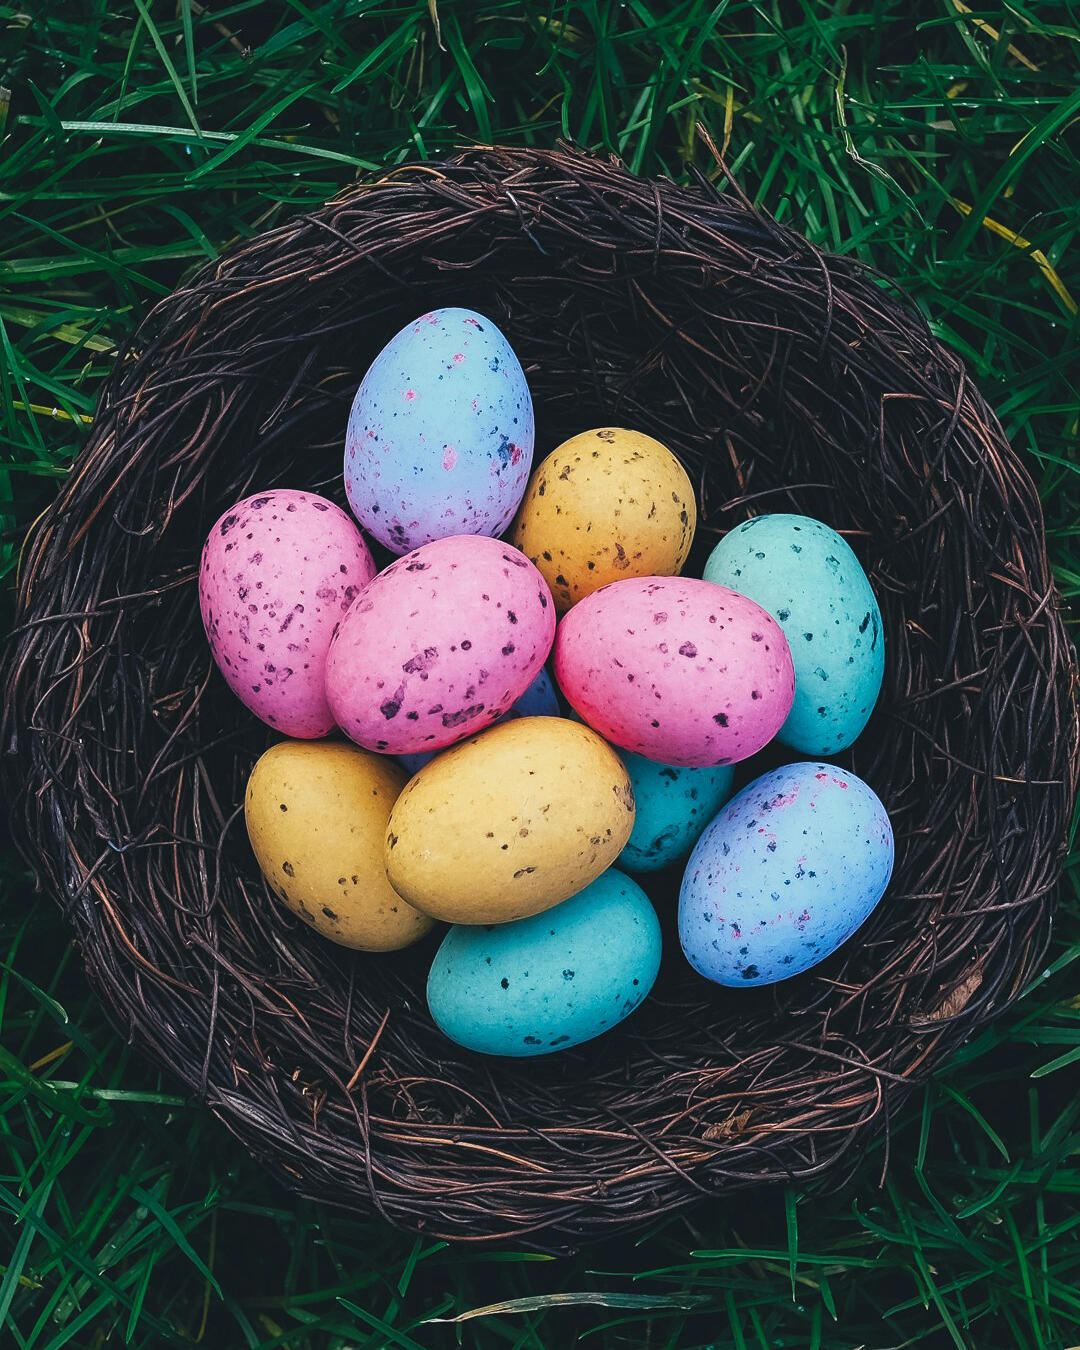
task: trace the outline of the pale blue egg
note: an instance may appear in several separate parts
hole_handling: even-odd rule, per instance
[[[704,569],[704,578],[742,593],[758,603],[776,619],[788,640],[795,671],[795,694],[792,708],[777,737],[788,745],[808,755],[832,755],[852,744],[868,722],[880,691],[884,669],[884,638],[880,608],[865,573],[847,541],[822,522],[800,515],[778,514],[758,516],[735,527],[716,545]]]
[[[687,855],[719,808],[729,796],[734,775],[733,766],[694,768],[665,765],[624,750],[618,750],[632,783],[636,805],[635,821],[630,838],[617,862],[627,870],[639,873],[658,870]]]
[[[769,984],[804,971],[832,953],[862,925],[886,891],[895,858],[892,828],[886,809],[867,783],[847,771],[825,763],[796,763],[761,775],[724,806],[699,839],[685,870],[679,904],[679,935],[685,955],[695,969],[710,980],[733,987]]]
[[[468,1049],[488,1054],[520,1057],[546,1054],[588,1041],[624,1020],[648,994],[659,970],[662,932],[648,896],[633,880],[611,868],[575,896],[541,914],[502,925],[451,926],[433,960],[426,988],[431,1016],[447,1037]]]
[[[553,682],[546,668],[544,666],[525,691],[515,702],[507,712],[492,725],[519,717],[542,716],[560,716],[560,708]],[[439,751],[428,751],[400,755],[395,758],[413,775],[437,755]]]
[[[344,468],[346,492],[353,511],[363,527],[395,553],[402,554],[439,538],[462,534],[501,535],[509,525],[522,498],[530,474],[534,443],[534,409],[523,369],[503,334],[489,319],[469,310],[449,307],[424,314],[401,330],[382,350],[368,370],[354,398],[347,428]]]

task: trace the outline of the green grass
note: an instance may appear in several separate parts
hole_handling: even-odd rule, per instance
[[[224,246],[318,203],[363,170],[490,139],[548,145],[559,136],[616,150],[641,173],[718,172],[699,123],[755,200],[826,247],[854,254],[898,277],[990,396],[1041,488],[1057,574],[1067,598],[1080,594],[1077,427],[1080,404],[1080,15],[1072,4],[887,0],[708,4],[700,0],[594,0],[576,5],[429,0],[41,0],[0,4],[0,568],[11,582],[22,536],[79,450],[116,349],[155,300]],[[884,1144],[870,1150],[852,1191],[772,1195],[714,1207],[568,1261],[448,1247],[315,1207],[283,1194],[203,1111],[187,1104],[105,1027],[50,898],[36,895],[6,844],[0,861],[0,1318],[14,1347],[365,1347],[546,1347],[582,1343],[670,1348],[954,1346],[1056,1350],[1080,1344],[1080,920],[1075,857],[1067,876],[1050,969],[1006,1020],[972,1042],[896,1123],[883,1187]],[[501,1302],[504,1307],[464,1323],[435,1322]]]

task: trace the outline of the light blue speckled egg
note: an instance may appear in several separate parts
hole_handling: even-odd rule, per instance
[[[561,712],[553,681],[543,666],[539,673],[525,691],[515,702],[507,712],[492,725],[519,717],[544,716],[559,717]],[[398,755],[397,759],[411,774],[415,774],[440,752],[431,751]]]
[[[831,528],[809,517],[791,514],[759,515],[731,530],[714,549],[704,569],[704,578],[749,596],[777,620],[789,642],[797,684],[792,708],[778,735],[781,741],[807,755],[832,755],[852,744],[868,722],[880,690],[884,669],[884,639],[880,609],[865,573],[847,542]]]
[[[446,1036],[464,1047],[487,1054],[521,1057],[546,1054],[590,1040],[624,1020],[648,994],[659,970],[662,932],[648,897],[634,881],[611,868],[575,896],[539,915],[499,925],[452,926],[438,949],[429,974],[426,994],[433,1019]]]
[[[462,308],[433,310],[405,326],[382,350],[368,370],[354,398],[347,429],[344,468],[346,492],[355,516],[372,535],[398,555],[445,536],[464,534],[501,535],[510,524],[529,480],[534,444],[534,412],[523,369],[503,334],[488,318]]]
[[[710,980],[733,987],[769,984],[800,973],[830,955],[858,929],[879,902],[891,877],[894,855],[893,831],[886,810],[874,792],[857,776],[828,763],[796,763],[761,775],[722,808],[700,838],[687,865],[680,892],[679,931],[684,954],[696,970]]]
[[[632,783],[636,805],[635,823],[629,840],[618,859],[619,865],[632,872],[640,873],[658,870],[687,855],[707,825],[730,794],[734,773],[733,766],[694,768],[664,765],[624,750],[618,750]]]

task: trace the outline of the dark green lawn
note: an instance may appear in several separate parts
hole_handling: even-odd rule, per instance
[[[825,247],[857,255],[901,280],[943,340],[963,355],[1040,484],[1059,583],[1070,600],[1080,591],[1077,454],[1080,371],[1080,12],[1070,4],[887,0],[786,3],[600,0],[575,5],[464,0],[31,0],[0,4],[0,440],[0,556],[5,624],[21,537],[79,450],[117,347],[158,297],[222,248],[323,200],[360,172],[478,141],[605,145],[646,175],[716,167],[696,124],[702,123],[751,197]],[[566,1261],[449,1248],[321,1211],[276,1190],[228,1136],[131,1055],[103,1024],[49,896],[37,896],[5,839],[0,854],[0,1317],[15,1347],[347,1347],[555,1347],[585,1343],[653,1347],[1065,1347],[1080,1344],[1080,926],[1075,865],[1068,873],[1048,973],[1005,1021],[973,1041],[895,1127],[884,1187],[882,1146],[871,1151],[853,1192],[759,1196]],[[457,1327],[432,1323],[502,1299],[534,1301]]]

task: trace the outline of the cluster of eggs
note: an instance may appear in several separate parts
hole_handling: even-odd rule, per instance
[[[448,922],[428,975],[428,1005],[438,1027],[463,1046],[496,1055],[537,1055],[580,1043],[619,1023],[647,996],[660,969],[661,927],[650,898],[635,879],[686,859],[677,914],[680,942],[690,965],[713,982],[737,988],[765,984],[802,972],[836,949],[862,923],[884,893],[892,868],[893,836],[884,807],[865,783],[826,759],[853,743],[871,715],[884,670],[879,606],[852,549],[828,526],[800,515],[749,518],[720,539],[699,579],[681,576],[697,526],[694,488],[677,458],[654,438],[622,428],[596,428],[566,440],[533,470],[534,414],[525,374],[503,334],[481,314],[444,308],[410,323],[379,353],[355,395],[346,435],[345,490],[354,518],[313,493],[276,488],[244,499],[214,523],[201,558],[199,600],[212,654],[231,688],[253,713],[284,736],[257,761],[247,785],[244,816],[256,860],[275,895],[329,939],[367,952],[401,949]],[[775,739],[807,758],[759,775],[731,799],[735,768]],[[358,524],[396,557],[380,572]]]

